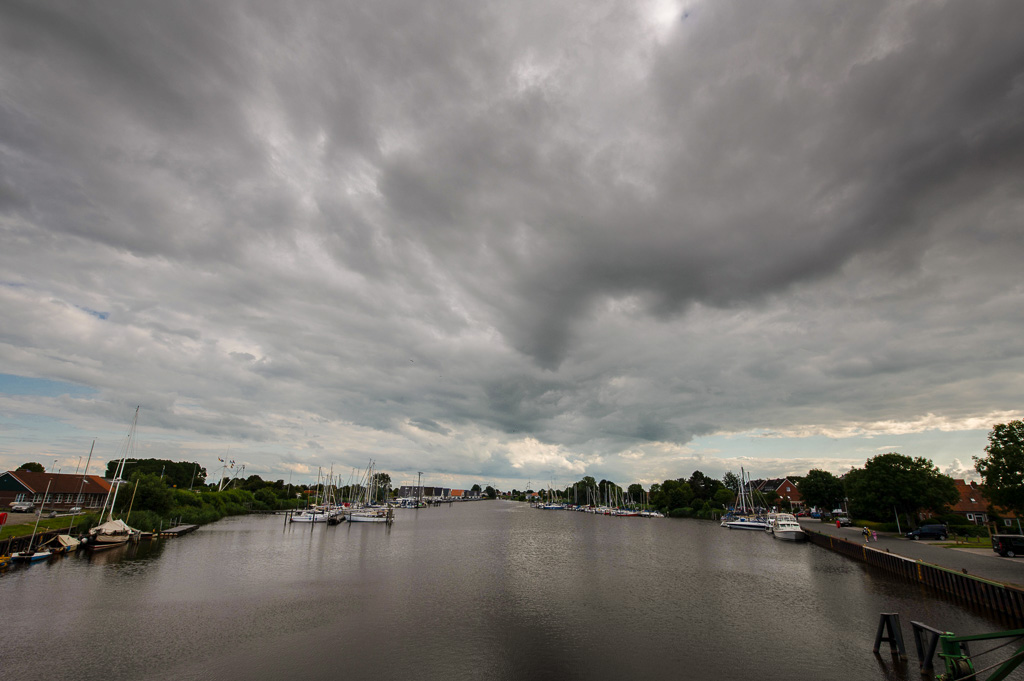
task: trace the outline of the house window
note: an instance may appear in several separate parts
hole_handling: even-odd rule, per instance
[[[1004,519],[1003,522],[1004,522],[1004,526],[1008,527],[1011,526],[1011,520],[1009,519]]]
[[[786,492],[790,492],[791,491],[791,487],[789,486],[786,487]]]
[[[967,514],[966,515],[967,519],[971,521],[974,521],[974,515],[970,513],[969,513]]]

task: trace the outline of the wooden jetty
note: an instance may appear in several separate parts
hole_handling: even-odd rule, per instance
[[[193,525],[180,525],[170,528],[161,530],[158,535],[161,537],[179,537],[194,531],[200,526],[192,524]]]

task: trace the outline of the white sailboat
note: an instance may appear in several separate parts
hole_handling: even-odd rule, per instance
[[[730,529],[755,530],[766,531],[770,527],[767,518],[757,515],[749,488],[749,478],[741,467],[740,486],[735,512],[724,517],[721,525]]]
[[[140,531],[130,527],[125,522],[113,518],[113,513],[120,484],[124,482],[122,478],[126,461],[130,452],[134,451],[135,437],[139,408],[137,407],[133,420],[121,449],[122,456],[116,469],[112,487],[108,493],[107,498],[110,502],[108,511],[106,499],[100,514],[100,520],[107,511],[107,521],[90,529],[87,546],[91,550],[99,550],[123,545],[130,540],[136,539],[141,535]]]
[[[384,523],[390,525],[395,519],[394,507],[386,503],[384,507],[375,506],[375,492],[377,485],[374,478],[374,462],[370,460],[364,480],[366,484],[362,488],[360,495],[360,502],[355,509],[350,510],[345,512],[348,522],[369,523]]]
[[[39,520],[42,516],[46,500],[49,492],[51,481],[47,485],[40,508],[38,512],[35,525],[30,540],[28,550],[11,553],[11,560],[18,562],[35,562],[49,558],[52,554],[51,550],[40,546],[33,549],[33,546],[38,528]]]

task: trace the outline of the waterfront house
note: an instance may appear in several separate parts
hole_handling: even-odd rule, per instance
[[[975,524],[982,525],[988,521],[988,501],[984,498],[983,487],[974,481],[969,483],[962,479],[953,479],[954,484],[960,496],[959,500],[952,506],[951,513],[962,516],[967,520]]]
[[[79,507],[85,510],[101,508],[112,484],[100,476],[74,474],[42,473],[19,470],[0,473],[0,509],[8,509],[13,502],[33,502],[38,509],[43,503],[45,494],[45,508],[58,511]],[[49,484],[49,493],[45,492]]]
[[[962,479],[953,479],[954,484],[960,496],[959,500],[950,509],[951,513],[962,516],[969,522],[979,525],[992,521],[997,523],[995,531],[1002,532],[1016,533],[1021,531],[1021,526],[1017,517],[1012,511],[993,507],[985,496],[983,485],[975,482],[968,482]],[[998,521],[992,519],[993,514],[997,517]]]
[[[794,510],[802,507],[804,503],[795,483],[786,478],[778,478],[776,479],[762,480],[756,481],[756,491],[764,492],[773,491],[777,493],[780,501],[784,500],[788,500]]]

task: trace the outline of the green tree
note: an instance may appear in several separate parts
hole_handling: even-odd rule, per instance
[[[373,488],[373,497],[380,500],[386,499],[387,492],[391,486],[391,478],[389,474],[385,472],[378,472],[373,474],[370,483],[371,488]]]
[[[15,470],[17,471],[21,471],[41,473],[45,473],[45,468],[42,464],[35,462],[25,462]]]
[[[268,509],[273,510],[278,509],[279,503],[277,496],[270,487],[264,487],[255,491],[254,496],[256,500],[266,505]]]
[[[878,520],[890,519],[894,510],[914,516],[923,509],[939,511],[959,500],[959,494],[951,478],[942,474],[931,461],[922,457],[913,458],[895,453],[887,453],[868,459],[863,469],[856,469],[847,474],[845,481],[846,494],[850,501],[850,511],[854,516]]]
[[[741,483],[739,476],[728,470],[723,477],[722,482],[725,488],[731,491],[734,495],[738,495]]]
[[[694,493],[688,482],[677,480],[665,480],[662,485],[662,489],[663,507],[670,511],[681,508],[689,507],[694,498]]]
[[[128,483],[124,484],[118,495],[118,510],[126,512],[130,506],[132,510],[147,510],[162,515],[171,509],[174,499],[173,490],[155,474],[134,472],[130,477]]]
[[[187,489],[193,486],[203,485],[206,481],[206,470],[196,462],[178,462],[160,459],[141,459],[126,465],[125,477],[137,473],[148,473],[155,474],[170,486]],[[113,478],[120,462],[119,458],[108,462],[105,477]]]
[[[497,495],[497,491],[489,484],[484,490],[484,494],[490,499],[495,499]]]
[[[716,491],[712,501],[717,507],[725,508],[734,502],[736,495],[733,491],[724,486]]]
[[[839,506],[844,496],[843,482],[835,475],[827,471],[819,469],[811,469],[798,486],[798,490],[804,502],[813,507],[831,510]]]
[[[687,481],[693,493],[695,498],[705,499],[710,497],[714,492],[713,485],[714,481],[697,469]]]
[[[642,485],[638,483],[633,483],[628,486],[627,491],[628,495],[634,503],[639,503],[644,501],[645,495],[644,489]]]
[[[481,486],[478,484],[474,484],[471,488],[472,493],[473,492],[481,492]]]
[[[989,444],[985,449],[987,457],[973,457],[976,469],[981,476],[985,489],[985,495],[995,507],[1012,510],[1020,518],[1024,513],[1024,422],[1018,420],[995,425],[988,436]]]

